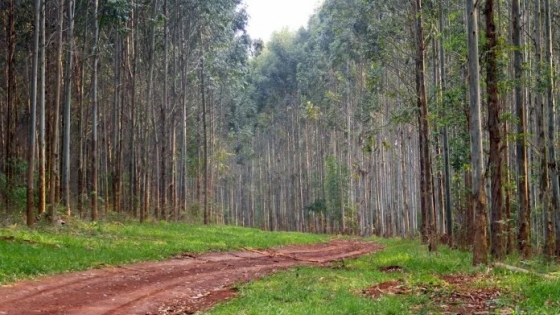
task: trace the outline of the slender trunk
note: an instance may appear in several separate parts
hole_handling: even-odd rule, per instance
[[[544,128],[547,122],[543,95],[542,97],[543,88],[547,83],[543,73],[542,42],[542,15],[541,0],[537,0],[535,8],[535,62],[537,83],[536,104],[536,121],[537,145],[540,156],[539,169],[540,173],[539,180],[539,199],[544,217],[544,221],[547,221],[547,217],[551,207],[550,200],[550,188],[548,162],[547,132]],[[549,249],[546,243],[547,233],[547,228],[546,223],[543,225],[545,237],[545,242],[544,251],[546,256]],[[548,255],[553,254],[549,251]]]
[[[491,252],[493,257],[499,260],[503,258],[504,253],[503,244],[503,221],[504,223],[503,210],[502,173],[502,145],[500,116],[501,112],[500,103],[498,97],[498,74],[497,55],[498,45],[494,15],[495,7],[494,0],[486,0],[486,4],[484,12],[486,23],[486,38],[487,42],[486,47],[486,84],[488,111],[488,127],[490,143],[489,167],[491,176]]]
[[[473,0],[466,0],[467,19],[469,75],[470,109],[471,129],[470,127],[471,147],[472,189],[475,219],[473,251],[473,265],[487,264],[488,260],[487,255],[488,248],[487,239],[487,224],[486,201],[485,184],[483,170],[483,157],[481,111],[480,80],[479,75],[478,34],[478,9],[475,5]]]
[[[6,131],[5,157],[4,164],[4,169],[6,177],[6,186],[5,199],[7,212],[11,212],[13,194],[15,165],[14,166],[16,149],[15,136],[16,130],[17,112],[16,99],[17,95],[16,90],[16,77],[15,72],[16,64],[15,59],[16,43],[15,20],[16,20],[15,9],[15,0],[10,0],[8,15],[7,40],[8,40],[6,61],[7,65],[6,73],[7,91]]]
[[[150,30],[149,47],[149,59],[148,80],[147,89],[146,112],[147,115],[150,109],[156,107],[153,100],[154,80],[155,56],[155,25],[152,25]],[[144,172],[146,173],[144,187],[145,191],[144,206],[144,215],[147,216],[149,212],[149,208],[150,178],[149,174],[150,170],[150,163],[148,163],[149,157],[150,159],[149,152],[150,145],[148,144],[149,138],[147,131],[144,131]],[[157,13],[158,1],[154,0],[152,6],[152,17],[155,21]],[[148,124],[149,118],[145,117],[145,123]],[[140,220],[144,220],[142,216]],[[157,208],[156,210],[156,216],[157,214]]]
[[[59,177],[58,167],[59,167],[58,158],[59,154],[60,120],[60,110],[62,91],[62,78],[63,70],[62,68],[63,44],[64,0],[59,0],[58,5],[57,42],[56,65],[56,77],[54,103],[52,137],[52,141],[50,151],[50,155],[49,194],[49,216],[53,221],[55,213],[55,207],[58,202],[56,198],[57,196],[57,180]]]
[[[556,129],[556,115],[554,81],[555,75],[553,66],[552,45],[551,13],[550,8],[550,0],[544,0],[544,13],[546,44],[546,69],[547,73],[543,76],[546,78],[546,85],[548,104],[547,108],[548,126],[547,144],[548,148],[548,161],[547,166],[549,170],[552,191],[551,198],[551,206],[546,208],[545,215],[545,247],[544,251],[546,256],[552,257],[556,254],[560,253],[560,249],[556,248],[556,244],[560,239],[554,239],[558,232],[554,232],[555,228],[555,215],[557,219],[560,203],[560,191],[557,164],[556,163],[555,137]],[[559,224],[557,220],[556,224]]]
[[[99,33],[98,10],[98,0],[93,0],[94,10],[94,36],[93,51],[92,80],[92,159],[92,185],[91,198],[92,202],[91,217],[92,221],[97,220],[98,214],[98,127],[98,80],[99,44]]]
[[[419,118],[420,151],[421,156],[420,160],[421,166],[421,195],[423,211],[425,215],[423,218],[426,222],[427,231],[425,232],[428,238],[430,251],[437,251],[437,236],[433,199],[431,163],[429,144],[429,126],[427,104],[425,81],[424,75],[425,71],[423,19],[422,18],[422,0],[416,0],[416,29],[417,33],[416,70],[416,81],[417,103],[419,111]]]
[[[38,97],[39,127],[39,137],[38,141],[39,145],[39,163],[38,186],[38,214],[43,214],[46,209],[46,130],[45,94],[46,76],[46,62],[45,58],[46,42],[45,11],[46,1],[42,1],[40,12],[40,36],[39,59],[39,93]],[[52,221],[55,218],[51,218]]]
[[[168,24],[166,19],[164,23],[164,38],[163,73],[163,100],[160,109],[160,128],[161,132],[160,139],[161,144],[160,149],[161,149],[160,162],[161,162],[160,169],[161,182],[160,189],[160,204],[161,218],[166,220],[167,214],[167,191],[167,154],[166,152],[168,144],[168,133],[166,121],[166,117],[168,108],[168,37]],[[163,0],[163,12],[164,16],[168,16],[167,7],[167,0]]]
[[[518,248],[525,259],[530,257],[531,253],[530,230],[530,219],[531,213],[528,181],[529,177],[528,168],[528,155],[526,135],[528,131],[527,126],[527,115],[525,109],[526,106],[522,91],[521,82],[523,75],[522,60],[523,62],[521,36],[522,32],[521,25],[520,0],[512,0],[512,7],[513,34],[514,54],[514,74],[516,82],[515,91],[515,99],[516,115],[518,120],[517,129],[518,136],[516,145],[517,159],[517,172],[519,177],[517,182],[518,198],[518,231],[517,240]]]
[[[204,212],[203,216],[205,225],[209,223],[208,202],[208,145],[207,124],[205,88],[204,59],[204,54],[201,58],[201,71],[200,69],[201,83],[200,87],[201,91],[202,111],[203,137],[203,168],[204,183],[203,194]]]
[[[454,242],[453,237],[453,223],[451,203],[451,186],[450,163],[449,149],[448,130],[447,123],[442,128],[443,143],[444,169],[445,199],[446,232],[448,237],[448,244],[451,248]],[[445,51],[442,38],[439,43],[440,67],[440,82],[441,96],[443,101],[443,95],[446,89],[445,55]],[[443,14],[443,1],[440,1],[439,8],[439,26],[443,36],[444,25],[443,22],[444,15]]]
[[[63,196],[64,204],[68,217],[71,213],[70,204],[70,148],[71,126],[71,122],[70,117],[71,113],[72,91],[73,55],[73,51],[74,47],[73,43],[74,19],[74,0],[67,0],[67,18],[68,22],[67,37],[67,45],[68,43],[66,59],[65,90],[65,100],[63,118],[64,124],[63,147],[63,168],[62,173],[63,183]]]
[[[35,159],[36,131],[36,115],[37,101],[38,79],[39,47],[39,35],[41,30],[40,25],[40,12],[42,1],[40,0],[35,0],[35,14],[33,38],[33,50],[32,69],[30,87],[30,118],[29,129],[28,160],[27,193],[27,225],[31,227],[34,223],[34,216],[33,212],[34,206],[34,181]]]

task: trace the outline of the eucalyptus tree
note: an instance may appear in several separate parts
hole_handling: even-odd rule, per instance
[[[517,165],[517,172],[518,179],[517,184],[518,200],[518,231],[517,240],[518,248],[523,256],[527,258],[531,255],[530,226],[531,209],[529,197],[529,188],[528,184],[529,180],[528,164],[527,131],[527,123],[526,102],[522,88],[523,69],[522,64],[523,60],[522,43],[521,3],[520,0],[512,0],[512,33],[514,49],[515,104],[516,114],[518,120],[517,129],[518,134],[516,143]]]
[[[544,23],[545,49],[546,73],[544,76],[546,81],[547,107],[548,126],[547,133],[548,159],[547,168],[549,168],[549,173],[551,185],[551,205],[545,209],[545,239],[544,254],[549,257],[558,256],[560,253],[560,248],[557,248],[560,243],[560,231],[556,231],[560,226],[558,220],[560,212],[560,194],[559,173],[556,157],[556,150],[555,145],[556,131],[555,76],[553,63],[552,28],[552,14],[550,6],[550,0],[544,0]]]
[[[5,30],[6,54],[4,65],[6,69],[5,74],[5,79],[6,85],[5,89],[6,97],[6,103],[1,112],[3,116],[2,125],[3,159],[2,169],[6,178],[6,182],[4,192],[5,205],[7,212],[11,212],[13,195],[15,184],[16,145],[15,140],[17,113],[17,97],[16,74],[16,46],[17,42],[16,31],[16,11],[15,0],[10,0],[5,9],[7,18]]]
[[[451,197],[451,172],[449,148],[449,132],[447,123],[444,123],[441,132],[443,140],[443,153],[444,157],[443,161],[444,165],[445,199],[445,204],[444,208],[445,212],[446,232],[448,236],[448,245],[453,246],[454,238],[452,214]],[[444,1],[440,0],[438,9],[439,17],[439,31],[441,37],[438,44],[439,46],[439,50],[438,55],[440,66],[439,82],[440,96],[442,102],[444,101],[443,96],[446,89],[446,73],[445,64],[446,60],[445,49],[443,42],[446,39],[444,35]]]
[[[42,215],[46,210],[46,156],[46,94],[46,34],[46,1],[41,1],[39,27],[40,38],[39,47],[39,53],[38,76],[39,80],[38,89],[38,128],[38,182],[38,214]]]
[[[71,202],[70,183],[71,171],[70,167],[71,163],[70,147],[71,143],[71,117],[72,95],[72,88],[74,60],[74,14],[75,4],[74,0],[67,0],[66,10],[67,12],[67,35],[66,60],[64,84],[65,88],[64,95],[63,122],[64,128],[63,136],[62,169],[62,187],[63,201],[68,216],[71,212],[70,206]]]
[[[92,102],[92,137],[91,141],[92,151],[92,158],[91,165],[92,169],[91,214],[91,218],[94,222],[98,217],[98,179],[99,175],[98,162],[99,158],[98,141],[98,74],[99,52],[99,21],[98,16],[99,4],[98,0],[94,0],[93,5],[94,14],[93,16],[94,22],[93,49],[92,53],[93,57],[92,66],[92,88],[91,92]]]
[[[58,202],[57,197],[58,192],[59,166],[59,149],[60,127],[60,112],[62,92],[62,83],[63,69],[62,65],[63,51],[63,32],[65,0],[60,0],[57,2],[56,37],[56,48],[55,65],[56,63],[55,90],[53,104],[53,115],[50,139],[49,158],[50,163],[49,174],[49,204],[48,211],[50,219],[54,221],[55,215],[55,207]]]
[[[26,213],[27,217],[27,225],[31,227],[34,223],[34,180],[36,144],[36,128],[37,102],[39,62],[39,45],[41,29],[41,12],[42,0],[36,0],[34,7],[34,17],[33,46],[33,50],[32,69],[30,87],[30,112],[28,158],[27,192],[27,209]]]
[[[486,39],[485,53],[486,59],[486,91],[488,112],[489,150],[489,167],[491,175],[491,252],[493,257],[497,259],[502,259],[504,254],[504,229],[503,200],[502,173],[502,140],[500,116],[502,111],[499,99],[498,86],[498,67],[497,62],[498,48],[498,38],[495,20],[495,5],[494,0],[486,0],[484,11],[486,27],[485,31]]]
[[[416,26],[416,38],[417,42],[416,47],[416,98],[418,110],[420,157],[421,180],[421,202],[424,225],[427,230],[423,232],[428,239],[430,251],[437,251],[437,233],[435,221],[435,210],[432,196],[433,192],[430,149],[428,113],[426,93],[425,78],[424,34],[422,12],[422,0],[416,0],[415,4]]]
[[[478,42],[478,8],[473,0],[466,0],[467,28],[469,73],[469,94],[470,112],[471,160],[471,166],[473,171],[472,186],[472,191],[474,204],[475,222],[473,250],[473,265],[487,264],[487,253],[488,249],[487,240],[487,218],[485,184],[483,166],[483,148],[482,143],[483,137],[482,130],[481,107]]]

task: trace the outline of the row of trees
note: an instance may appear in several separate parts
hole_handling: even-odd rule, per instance
[[[264,229],[402,236],[421,234],[433,251],[440,240],[462,248],[474,247],[474,263],[486,263],[488,250],[496,260],[517,249],[527,258],[538,248],[548,256],[560,256],[560,227],[555,105],[558,25],[552,22],[560,7],[555,0],[435,1],[326,0],[309,21],[307,29],[278,31],[268,43],[251,39],[242,31],[248,18],[239,0],[196,1],[192,0],[66,0],[30,3],[8,0],[0,5],[2,55],[0,67],[5,70],[0,81],[0,187],[2,212],[14,215],[26,206],[28,223],[32,225],[35,212],[75,213],[95,220],[116,211],[143,220],[147,218],[256,226]]]
[[[112,211],[119,213],[125,211],[142,220],[150,216],[161,219],[178,218],[189,208],[204,208],[204,221],[208,222],[207,211],[213,148],[217,147],[216,130],[223,125],[216,117],[225,117],[226,102],[234,98],[233,92],[241,87],[248,57],[249,38],[244,32],[247,16],[239,0],[196,1],[178,0],[137,1],[133,0],[100,0],[20,1],[10,0],[1,2],[0,11],[2,56],[0,62],[2,69],[0,111],[0,187],[2,199],[0,205],[3,213],[16,214],[23,208],[27,208],[27,224],[32,225],[36,214],[48,211],[52,220],[61,211],[68,215],[72,212],[95,219]]]
[[[434,251],[439,240],[464,248],[474,247],[474,263],[486,263],[488,250],[496,260],[517,249],[527,258],[535,247],[550,257],[560,255],[560,219],[557,195],[558,170],[555,158],[557,123],[555,111],[557,47],[553,45],[559,27],[551,22],[559,8],[556,1],[411,1],[407,2],[327,0],[309,22],[308,27],[295,33],[284,31],[276,33],[260,55],[251,60],[251,102],[239,104],[236,111],[252,117],[237,128],[236,167],[219,183],[222,198],[218,202],[237,224],[256,225],[264,228],[405,236],[419,231]]]

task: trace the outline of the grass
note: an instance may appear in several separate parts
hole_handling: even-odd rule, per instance
[[[410,240],[373,238],[369,240],[386,245],[386,250],[342,263],[334,264],[331,268],[309,267],[296,267],[247,284],[238,285],[240,296],[209,311],[207,315],[234,314],[437,314],[438,307],[428,294],[416,292],[400,295],[386,295],[376,300],[363,296],[362,291],[367,288],[391,280],[399,279],[407,287],[435,288],[441,283],[438,274],[488,274],[477,286],[496,286],[506,291],[495,303],[515,314],[560,314],[560,280],[547,280],[537,275],[516,273],[503,269],[471,266],[472,256],[468,253],[453,251],[441,245],[437,254],[430,254],[418,241]],[[252,229],[224,226],[208,226],[162,223],[139,224],[101,223],[85,223],[77,221],[65,227],[40,227],[36,229],[15,226],[0,228],[0,284],[43,275],[150,260],[161,260],[183,252],[201,252],[234,250],[242,248],[264,248],[288,244],[321,242],[327,240],[328,236],[293,233],[273,233]],[[540,259],[522,261],[517,257],[511,257],[505,262],[541,273],[560,275],[560,266]],[[402,266],[404,273],[382,273],[378,268],[392,265]]]
[[[67,226],[54,228],[44,226],[37,229],[28,229],[24,227],[13,226],[0,229],[0,284],[31,278],[41,275],[52,274],[150,260],[161,260],[185,252],[199,253],[203,252],[235,250],[245,247],[252,248],[266,248],[288,244],[321,242],[326,240],[328,236],[323,236],[297,233],[265,232],[255,229],[226,226],[206,226],[164,223],[141,224],[133,223],[124,225],[119,223],[85,223],[76,221]]]
[[[508,292],[494,302],[502,309],[508,309],[511,314],[560,314],[560,281],[551,281],[535,275],[519,274],[505,270],[471,266],[472,258],[470,254],[458,251],[453,251],[441,246],[438,253],[432,255],[416,241],[391,239],[387,240],[374,238],[373,241],[385,244],[386,250],[346,262],[338,268],[297,267],[248,284],[239,285],[240,297],[218,306],[205,314],[209,315],[236,314],[338,314],[342,315],[357,314],[395,315],[400,314],[438,314],[438,307],[429,295],[417,292],[403,295],[386,295],[376,300],[364,296],[361,290],[390,280],[399,279],[408,287],[430,288],[442,283],[437,275],[488,273],[476,286],[485,287],[498,287]],[[537,270],[557,271],[560,266],[536,260],[532,262]],[[377,268],[392,265],[403,266],[404,273],[383,273]]]

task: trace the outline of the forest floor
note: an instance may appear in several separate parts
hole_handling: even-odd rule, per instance
[[[475,315],[490,314],[509,315],[514,314],[514,310],[506,307],[498,308],[496,302],[502,294],[506,293],[505,290],[495,287],[481,287],[477,286],[477,282],[486,276],[481,274],[460,274],[456,275],[444,275],[440,276],[440,284],[409,286],[402,281],[396,280],[387,281],[363,290],[363,294],[377,300],[383,296],[390,295],[423,294],[428,296],[435,306],[437,314],[446,314]],[[390,268],[384,268],[383,272],[402,272],[399,266],[390,266]],[[411,310],[418,314],[422,314],[422,305],[418,305]]]
[[[78,314],[83,315],[104,314],[108,315],[131,314],[151,315],[156,314],[193,314],[198,311],[207,309],[218,303],[236,296],[236,285],[260,278],[279,270],[301,265],[314,266],[328,265],[333,262],[357,257],[382,250],[383,245],[357,240],[333,240],[327,243],[308,245],[294,245],[265,250],[256,250],[248,249],[239,251],[198,254],[185,253],[163,262],[150,262],[84,271],[41,278],[36,280],[17,282],[0,287],[0,315],[41,314]]]

